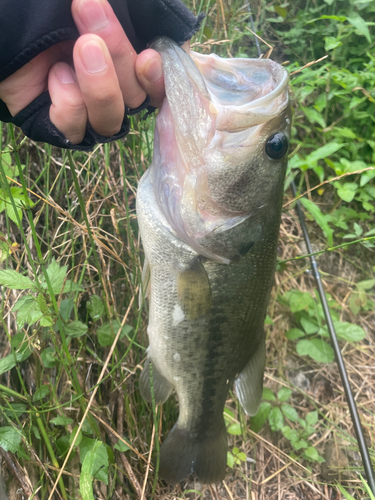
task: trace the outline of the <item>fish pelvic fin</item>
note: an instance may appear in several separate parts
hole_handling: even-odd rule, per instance
[[[180,428],[177,422],[161,446],[159,476],[173,486],[194,473],[199,481],[204,484],[219,483],[225,476],[227,457],[227,434],[224,421],[223,421],[220,430],[216,433],[206,437],[198,436],[194,435],[185,429]]]
[[[245,412],[251,416],[255,415],[258,411],[261,402],[263,386],[263,377],[265,366],[266,355],[265,342],[265,336],[262,334],[261,338],[256,350],[250,360],[235,381],[235,387],[238,398]]]
[[[156,405],[157,404],[162,404],[168,399],[172,392],[173,388],[172,384],[158,371],[154,363],[152,366],[154,395]],[[140,391],[142,396],[146,401],[151,402],[152,400],[151,390],[150,369],[150,358],[148,358],[145,363],[143,370],[140,377]]]

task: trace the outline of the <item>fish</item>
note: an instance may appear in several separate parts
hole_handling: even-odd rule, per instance
[[[217,483],[225,477],[228,442],[223,412],[229,389],[233,386],[244,411],[251,416],[257,413],[261,401],[266,354],[264,322],[274,276],[291,122],[287,72],[280,64],[268,59],[227,58],[185,51],[170,39],[162,37],[151,43],[161,56],[167,95],[156,120],[152,163],[140,180],[137,193],[136,207],[141,239],[145,254],[143,273],[143,296],[149,298],[149,311],[147,360],[140,378],[140,390],[144,399],[162,405],[175,390],[178,398],[179,410],[178,420],[161,445],[159,476],[172,485],[194,475],[203,484]]]

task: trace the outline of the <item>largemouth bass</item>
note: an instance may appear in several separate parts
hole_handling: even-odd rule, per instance
[[[145,292],[150,297],[148,361],[142,373],[140,382],[143,398],[151,400],[149,361],[153,368],[153,386],[156,403],[164,403],[174,388],[179,400],[179,419],[161,446],[160,476],[173,485],[194,473],[202,483],[218,482],[226,476],[227,436],[223,413],[228,391],[234,382],[238,398],[247,414],[256,415],[261,400],[265,355],[264,321],[274,274],[290,128],[290,115],[287,71],[272,60],[224,59],[214,55],[188,54],[168,38],[160,38],[152,46],[161,54],[165,78],[166,98],[156,121],[153,163],[140,181],[137,197],[137,211],[141,237],[146,257],[144,273]]]

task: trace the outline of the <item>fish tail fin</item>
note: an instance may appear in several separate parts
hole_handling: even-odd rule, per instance
[[[159,475],[164,480],[173,485],[183,480],[193,473],[195,473],[199,481],[205,484],[216,483],[221,481],[225,476],[227,457],[227,435],[224,420],[219,431],[207,437],[198,437],[192,434],[188,431],[179,427],[178,422],[172,429],[161,447]]]
[[[251,416],[255,415],[258,411],[261,402],[263,386],[263,378],[265,366],[266,349],[265,344],[265,339],[263,334],[256,350],[248,363],[239,375],[235,381],[235,387],[238,398],[245,412]]]

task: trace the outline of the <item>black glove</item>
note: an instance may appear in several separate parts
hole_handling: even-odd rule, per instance
[[[0,83],[43,51],[60,42],[77,39],[79,35],[71,14],[71,0],[0,0],[1,13],[0,20]],[[109,0],[110,3],[128,38],[137,52],[144,50],[149,42],[157,36],[163,35],[168,36],[180,44],[190,39],[199,27],[199,20],[178,0]],[[49,108],[51,104],[50,94],[46,91],[13,118],[5,104],[0,99],[0,121],[11,122],[20,127],[27,136],[34,140],[46,142],[59,147],[83,150],[91,149],[98,142],[108,142],[124,136],[129,132],[129,119],[125,116],[120,132],[110,138],[99,135],[88,125],[84,139],[79,145],[72,145],[52,123],[49,118]],[[127,114],[133,114],[148,106],[147,99],[140,107]]]

